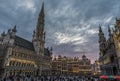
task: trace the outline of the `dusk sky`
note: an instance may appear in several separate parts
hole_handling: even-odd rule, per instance
[[[107,31],[107,27],[109,24],[111,28],[112,27],[114,26],[115,19],[116,17],[120,18],[120,0],[44,0],[45,12],[45,24],[46,38],[46,42],[45,46],[48,47],[52,46],[53,48],[53,54],[57,56],[58,55],[60,54],[64,56],[64,55],[71,56],[76,56],[81,57],[84,53],[88,58],[92,60],[92,62],[97,59],[98,59],[99,55],[98,36],[99,24],[101,24],[103,30],[106,36],[108,35]],[[31,41],[32,39],[33,30],[36,28],[38,17],[42,4],[43,0],[0,0],[0,33],[1,33],[6,30],[6,33],[9,28],[13,28],[16,24],[17,28],[17,35]]]

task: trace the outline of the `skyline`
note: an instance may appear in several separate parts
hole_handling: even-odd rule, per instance
[[[85,0],[87,1],[77,0],[76,1],[70,0],[65,0],[67,1],[62,0],[60,1],[54,0],[51,2],[50,0],[46,0],[44,1],[45,7],[45,21],[46,41],[46,47],[48,46],[52,46],[53,48],[53,54],[56,55],[60,54],[64,56],[64,55],[71,56],[82,56],[84,51],[87,57],[93,61],[97,59],[99,55],[98,36],[99,24],[101,24],[103,31],[107,37],[108,34],[107,31],[107,27],[109,24],[112,28],[116,17],[120,17],[119,14],[120,9],[119,0],[111,1],[106,0],[105,2],[104,0],[98,1],[94,0],[90,1]],[[2,31],[6,31],[10,28],[13,28],[15,24],[17,27],[17,35],[31,41],[32,39],[33,30],[36,28],[39,13],[41,8],[42,2],[42,0],[16,0],[10,0],[12,1],[6,0],[1,0],[0,3],[0,18],[1,16],[0,23],[0,29],[1,27],[0,33],[4,32]]]

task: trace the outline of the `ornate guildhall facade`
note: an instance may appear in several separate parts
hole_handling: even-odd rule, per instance
[[[63,74],[91,74],[91,62],[88,58],[87,59],[85,55],[82,56],[82,59],[77,58],[79,57],[70,58],[72,57],[60,56],[59,54],[58,58],[54,58],[52,61],[52,74],[56,75]]]
[[[51,62],[52,48],[46,48],[44,47],[45,41],[44,23],[44,22],[44,4],[43,4],[40,12],[36,29],[33,33],[33,37],[32,42],[25,39],[16,35],[17,30],[15,25],[15,28],[9,29],[7,33],[3,32],[0,37],[0,74],[9,75],[13,75],[20,74],[27,75],[32,74],[34,75],[49,74],[51,70]]]
[[[92,65],[92,75],[97,76],[99,76],[101,72],[100,69],[100,64],[99,60],[95,60],[95,61]]]

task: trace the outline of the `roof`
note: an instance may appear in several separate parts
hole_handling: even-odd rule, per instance
[[[34,51],[34,47],[32,42],[29,41],[18,36],[15,36],[15,39],[14,44],[22,47],[30,50]]]
[[[86,59],[86,56],[84,55],[83,54],[82,59]]]
[[[22,47],[30,50],[35,51],[34,48],[33,43],[29,41],[18,36],[15,36],[15,39],[14,44]],[[50,56],[50,52],[48,48],[44,48],[44,55],[49,56]]]

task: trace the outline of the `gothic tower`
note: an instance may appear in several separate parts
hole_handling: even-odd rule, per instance
[[[120,31],[120,18],[116,18],[115,26],[115,30]]]
[[[42,6],[39,16],[36,29],[33,33],[33,41],[32,39],[34,46],[35,50],[37,54],[42,55],[44,54],[44,50],[45,38],[44,25],[44,4],[43,2]]]
[[[100,55],[101,57],[103,55],[106,48],[106,38],[104,36],[104,32],[103,34],[100,24],[99,26],[99,35],[98,33],[99,37],[99,43]]]
[[[113,32],[113,36],[116,49],[119,50],[120,50],[120,40],[119,42],[120,38],[120,19],[118,19],[116,18],[115,26],[114,30],[115,29]]]
[[[108,27],[109,36],[108,41],[108,47],[111,47],[111,45],[115,46],[114,45],[113,35],[109,26]]]

